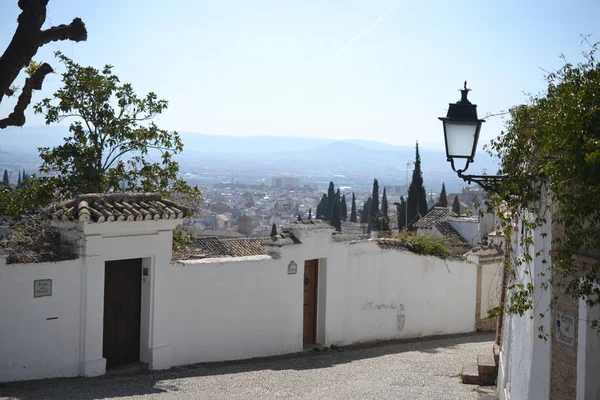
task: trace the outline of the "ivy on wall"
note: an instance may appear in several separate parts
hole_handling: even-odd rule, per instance
[[[568,282],[566,293],[576,298],[583,298],[591,307],[600,303],[600,279],[598,275],[599,263],[593,264],[583,272],[573,260],[574,256],[590,254],[600,249],[600,63],[596,60],[599,43],[590,43],[585,36],[582,43],[589,49],[583,53],[584,61],[576,64],[569,63],[563,56],[564,65],[560,69],[546,73],[547,90],[542,94],[530,96],[528,104],[512,107],[503,132],[487,146],[488,153],[501,158],[501,172],[508,177],[500,186],[498,195],[488,201],[488,207],[495,209],[499,214],[503,230],[507,238],[517,234],[517,243],[506,243],[513,259],[507,270],[509,292],[506,311],[521,315],[532,308],[534,286],[526,280],[520,280],[516,272],[532,273],[528,267],[535,257],[541,257],[543,263],[548,265],[548,271],[540,273],[543,279],[542,288],[547,289],[551,274],[561,274]],[[550,259],[550,248],[532,254],[533,230],[544,226],[545,207],[553,207],[553,222],[563,234],[552,236],[552,249],[557,250]],[[550,234],[542,229],[542,237]],[[524,251],[515,252],[516,245]]]

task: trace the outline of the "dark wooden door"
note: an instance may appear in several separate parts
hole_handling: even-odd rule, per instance
[[[316,344],[316,328],[317,306],[318,271],[318,260],[306,260],[304,268],[304,304],[303,327],[303,344]]]
[[[140,345],[141,282],[141,259],[130,259],[126,260],[110,261],[105,263],[104,315],[103,344],[103,356],[107,361],[107,368],[139,361]]]

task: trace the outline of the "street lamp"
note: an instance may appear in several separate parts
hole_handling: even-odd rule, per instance
[[[465,81],[463,89],[460,89],[461,93],[461,99],[456,103],[450,103],[447,116],[438,118],[443,122],[447,160],[451,163],[452,169],[457,172],[458,176],[468,183],[474,182],[483,188],[488,191],[495,191],[499,183],[503,180],[505,176],[489,175],[467,175],[463,174],[474,160],[481,128],[482,124],[486,120],[478,119],[476,105],[471,103],[467,98],[468,93],[467,82]],[[457,169],[455,163],[464,167]]]

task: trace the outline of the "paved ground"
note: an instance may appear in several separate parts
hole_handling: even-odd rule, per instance
[[[388,342],[377,345],[346,347],[340,350],[332,350],[246,361],[214,364],[202,364],[162,371],[147,371],[134,374],[106,376],[91,379],[81,378],[34,381],[9,384],[0,389],[0,398],[29,400],[40,399],[196,399],[230,400],[271,399],[338,399],[342,400],[391,399],[495,399],[488,389],[485,394],[480,387],[460,384],[461,363],[475,360],[476,354],[491,352],[493,336],[489,334],[474,334],[414,341]]]

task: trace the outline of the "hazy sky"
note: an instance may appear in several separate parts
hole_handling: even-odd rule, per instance
[[[416,139],[425,147],[443,148],[442,126],[437,117],[445,115],[448,103],[459,99],[458,89],[466,78],[471,89],[470,99],[478,105],[480,116],[506,109],[527,99],[523,92],[538,92],[544,88],[542,69],[559,68],[561,52],[574,62],[581,60],[580,34],[593,34],[592,41],[600,40],[598,25],[600,1],[533,1],[513,0],[491,1],[426,1],[356,0],[250,1],[50,0],[45,27],[70,21],[77,15],[87,24],[89,39],[82,43],[60,42],[43,47],[34,59],[58,66],[51,53],[59,49],[80,64],[101,67],[111,63],[123,82],[131,82],[138,93],[153,91],[170,102],[170,108],[157,120],[161,127],[184,131],[238,135],[280,135],[345,139],[375,139],[395,145],[413,145]],[[19,11],[16,0],[0,1],[0,52],[4,49],[13,35]],[[501,119],[490,119],[482,131],[483,142],[496,135],[502,127]],[[37,100],[52,93],[59,83],[60,75],[48,76],[42,93],[36,93]],[[29,114],[28,125],[43,124],[42,117]],[[3,102],[0,112],[3,117],[13,103]]]

